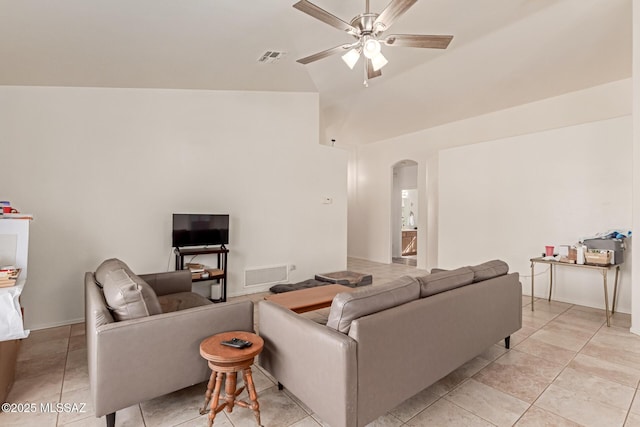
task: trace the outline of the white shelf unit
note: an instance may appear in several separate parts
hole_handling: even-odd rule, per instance
[[[21,340],[29,335],[29,330],[24,329],[23,315],[20,303],[20,296],[27,281],[28,271],[29,228],[32,215],[20,215],[19,219],[15,217],[9,218],[4,215],[0,217],[0,266],[12,265],[22,269],[15,286],[0,288],[0,401],[5,401],[14,382],[18,354]]]
[[[6,218],[0,217],[0,265],[14,265],[22,270],[15,286],[0,288],[0,341],[26,338],[30,332],[24,328],[21,306],[19,299],[27,280],[28,274],[28,257],[29,237],[30,215],[25,215],[20,218]]]

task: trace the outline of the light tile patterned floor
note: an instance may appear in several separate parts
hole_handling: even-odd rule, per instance
[[[640,377],[640,337],[629,333],[630,315],[616,314],[610,328],[606,327],[604,311],[569,304],[536,300],[536,311],[530,311],[530,298],[523,297],[523,328],[512,336],[512,349],[508,351],[499,343],[371,424],[376,427],[413,426],[640,426],[640,398],[637,393]],[[7,399],[11,402],[62,402],[87,403],[86,412],[79,414],[0,414],[0,426],[105,426],[104,418],[96,419],[90,403],[84,325],[78,324],[33,332],[22,344],[17,369],[17,380]],[[203,383],[117,412],[117,425],[127,427],[206,426],[206,417],[197,414],[207,384]],[[257,368],[254,374],[260,402],[263,424],[268,427],[283,426],[308,427],[326,425],[301,402],[285,390],[279,392],[271,376]],[[374,286],[405,274],[416,276],[426,273],[409,266],[396,264],[388,265],[350,258],[348,265],[349,270],[373,274]],[[222,413],[216,418],[215,427],[254,426],[252,412],[238,408],[231,414]],[[260,301],[265,293],[242,297]]]

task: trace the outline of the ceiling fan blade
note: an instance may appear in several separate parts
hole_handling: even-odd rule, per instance
[[[297,60],[296,62],[303,64],[307,64],[327,57],[339,53],[344,53],[352,46],[348,44],[337,46],[317,53]]]
[[[388,29],[395,21],[398,18],[408,10],[412,6],[416,3],[417,0],[392,0],[387,6],[380,14],[374,22],[373,27],[376,28],[376,26],[382,26],[381,31]]]
[[[346,31],[355,35],[359,32],[355,27],[328,12],[312,3],[306,0],[301,0],[293,5],[293,7],[329,25],[341,30]]]
[[[418,35],[398,34],[396,35],[390,35],[384,39],[384,43],[388,46],[414,47],[421,48],[427,48],[446,49],[453,38],[453,36],[447,35]]]
[[[374,71],[373,66],[371,59],[367,59],[367,75],[368,79],[373,79],[373,78],[381,76],[382,74],[381,70]]]

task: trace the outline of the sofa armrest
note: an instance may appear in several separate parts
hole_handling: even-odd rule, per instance
[[[199,355],[199,346],[202,340],[217,333],[236,330],[253,331],[253,303],[249,300],[204,306],[125,321],[109,323],[88,331],[87,344],[91,390],[95,412],[98,417],[206,380],[210,373],[206,361]]]
[[[334,427],[356,426],[357,390],[357,342],[348,336],[325,326],[316,323],[274,303],[262,300],[259,304],[259,324],[260,334],[266,344],[260,358],[260,364],[297,397],[329,424]]]
[[[182,292],[191,292],[192,286],[191,274],[189,270],[180,270],[175,271],[138,275],[150,285],[158,296]]]

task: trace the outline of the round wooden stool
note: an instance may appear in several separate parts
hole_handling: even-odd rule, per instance
[[[204,406],[200,412],[201,416],[207,412],[207,407],[210,401],[209,417],[208,426],[211,427],[217,414],[225,408],[231,414],[234,405],[253,409],[258,426],[261,426],[259,406],[252,376],[251,367],[255,357],[263,350],[264,340],[256,334],[242,331],[233,331],[214,335],[202,341],[200,345],[200,355],[208,361],[208,366],[212,371],[207,388]],[[230,340],[235,337],[254,343],[251,347],[241,349],[225,346],[220,342]],[[243,390],[246,385],[251,403],[236,399]],[[245,385],[236,391],[237,374],[241,370]],[[225,391],[224,402],[219,405],[220,391],[223,381],[225,385]]]

